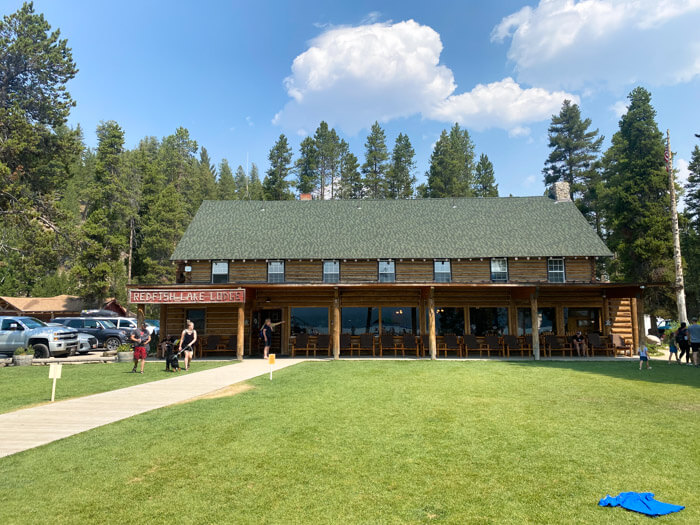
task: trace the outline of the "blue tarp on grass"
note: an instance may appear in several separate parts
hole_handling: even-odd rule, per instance
[[[611,507],[620,506],[626,509],[651,516],[659,516],[677,512],[684,509],[684,506],[677,505],[661,502],[654,499],[654,493],[624,492],[615,497],[608,495],[599,501],[599,506],[609,506]]]

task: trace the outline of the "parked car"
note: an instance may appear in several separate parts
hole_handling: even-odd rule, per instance
[[[99,343],[96,337],[94,336],[83,333],[78,333],[79,337],[79,346],[78,353],[85,354],[93,350],[97,350]]]
[[[52,320],[52,321],[77,330],[79,332],[94,336],[98,341],[99,345],[111,351],[116,350],[121,344],[128,343],[130,339],[130,333],[125,330],[120,330],[111,322],[90,317],[60,317]]]
[[[146,319],[145,321],[150,334],[153,336],[154,334],[156,337],[159,335],[160,325],[160,321],[156,319]]]
[[[138,327],[136,318],[120,317],[93,317],[100,321],[105,321],[114,324],[118,329],[125,330],[130,334],[134,330]]]
[[[50,326],[39,320],[31,317],[19,316],[15,317],[9,316],[0,316],[0,354],[12,355],[17,348],[32,346],[34,350],[34,357],[43,358],[74,355],[78,350],[78,335],[76,331],[63,328]]]

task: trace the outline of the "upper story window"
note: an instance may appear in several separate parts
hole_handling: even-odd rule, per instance
[[[339,283],[339,261],[335,260],[323,261],[323,283]]]
[[[507,258],[492,258],[491,261],[491,282],[508,282],[508,263]]]
[[[434,260],[434,282],[451,282],[451,265],[449,260]]]
[[[379,282],[395,282],[395,265],[393,260],[379,260]]]
[[[548,281],[554,283],[565,283],[565,266],[563,258],[549,258],[548,261]]]
[[[284,283],[284,261],[268,261],[268,283]]]
[[[212,263],[212,277],[211,282],[215,284],[228,283],[229,272],[228,263],[227,261],[216,261]]]

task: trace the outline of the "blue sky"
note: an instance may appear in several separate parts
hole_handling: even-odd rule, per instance
[[[367,129],[376,118],[385,128],[390,149],[399,132],[407,133],[415,148],[419,182],[424,178],[433,144],[442,130],[456,121],[468,128],[479,153],[485,152],[494,164],[501,195],[534,195],[543,193],[541,169],[548,153],[546,131],[551,115],[559,110],[563,98],[573,98],[610,143],[629,91],[638,84],[651,90],[660,129],[669,128],[682,179],[700,126],[700,0],[546,0],[485,2],[481,1],[320,2],[142,1],[101,2],[36,0],[34,7],[67,37],[80,71],[68,88],[77,102],[70,123],[83,125],[88,145],[95,146],[95,128],[100,121],[114,119],[124,128],[129,148],[148,135],[163,137],[183,125],[217,163],[225,156],[234,167],[249,160],[266,169],[268,151],[281,132],[286,134],[296,153],[304,133],[313,133],[320,119],[326,119],[349,143],[362,162]],[[18,1],[0,0],[0,13],[10,14],[22,4]]]

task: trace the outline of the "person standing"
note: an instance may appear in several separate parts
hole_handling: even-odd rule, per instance
[[[694,366],[697,367],[698,365],[698,356],[700,352],[700,325],[697,318],[693,318],[692,323],[688,329],[691,349],[692,349],[692,358]]]
[[[140,363],[140,374],[144,373],[145,360],[147,356],[147,346],[151,339],[151,337],[148,331],[145,322],[140,328],[132,332],[130,338],[134,345],[134,365],[131,372],[136,374],[139,361]]]
[[[272,323],[271,319],[267,318],[265,321],[261,331],[263,336],[264,346],[264,354],[263,358],[266,359],[268,358],[269,352],[272,342],[272,336],[274,327],[283,323],[283,322]]]
[[[676,362],[680,363],[678,356],[678,348],[675,339],[676,335],[676,331],[670,330],[669,331],[666,337],[667,337],[669,348],[669,364],[671,364],[674,354],[676,358]]]
[[[686,357],[686,363],[689,364],[690,358],[690,344],[689,340],[688,329],[685,322],[682,322],[679,328],[676,333],[676,342],[679,348],[680,348],[679,361],[682,364],[684,354]]]
[[[188,319],[186,329],[181,334],[178,353],[184,350],[185,371],[189,370],[189,366],[192,360],[194,345],[197,340],[197,333],[194,327],[194,323]]]
[[[646,361],[646,366],[649,371],[651,369],[648,358],[648,351],[646,346],[642,345],[639,352],[639,356],[640,360],[639,365],[640,372],[642,370],[642,366]]]

